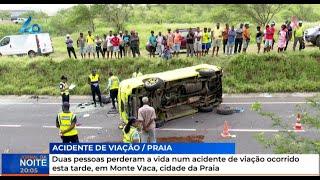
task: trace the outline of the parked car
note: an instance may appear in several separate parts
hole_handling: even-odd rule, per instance
[[[317,26],[310,28],[304,31],[304,38],[306,42],[310,42],[314,45],[316,45],[320,47],[320,26]]]
[[[180,50],[186,50],[186,37],[189,31],[189,29],[178,29],[182,36],[182,40]],[[149,53],[150,52],[149,45],[147,42],[146,49]],[[192,28],[192,32],[194,33],[196,32],[196,28]]]
[[[145,96],[149,97],[150,105],[155,108],[157,117],[156,122],[157,127],[160,127],[167,121],[200,112],[211,112],[215,106],[217,106],[222,103],[222,71],[221,67],[205,64],[184,68],[153,74],[148,74],[135,78],[124,80],[119,84],[118,103],[118,107],[121,119],[124,123],[128,123],[128,117],[133,116],[137,117],[138,110],[142,105],[142,98]]]
[[[41,33],[37,34],[31,34],[17,35],[6,36],[0,40],[0,56],[5,55],[28,55],[31,57],[36,56],[39,52],[43,55],[48,55],[54,51],[50,36],[48,33]],[[36,39],[36,35],[38,36],[40,48],[38,51],[38,48]]]

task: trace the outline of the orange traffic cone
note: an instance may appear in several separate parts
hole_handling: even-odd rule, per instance
[[[221,136],[224,138],[230,138],[231,136],[230,131],[229,133],[229,128],[226,120],[224,123],[223,133],[222,131]]]
[[[297,118],[294,128],[294,130],[303,130],[303,128],[300,121],[301,121],[301,114],[299,113],[297,114]]]

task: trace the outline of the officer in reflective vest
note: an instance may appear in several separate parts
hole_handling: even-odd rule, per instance
[[[56,122],[56,127],[60,129],[60,131],[59,135],[60,135],[63,142],[64,143],[78,143],[79,141],[78,136],[78,132],[76,128],[76,125],[77,119],[75,114],[69,111],[70,105],[68,102],[64,102],[62,106],[62,112],[57,115]]]
[[[115,77],[112,72],[109,72],[109,74],[110,78],[108,80],[107,91],[110,90],[110,97],[112,100],[112,107],[113,105],[112,109],[116,109],[115,104],[115,99],[117,98],[118,94],[119,83],[119,79],[116,75]]]
[[[67,77],[63,75],[62,77],[61,75],[61,81],[59,87],[60,85],[60,93],[62,97],[62,103],[65,102],[69,102],[69,85],[67,83]]]
[[[122,131],[123,133],[123,142],[126,143],[140,143],[141,141],[140,133],[139,133],[138,129],[140,126],[140,121],[137,121],[135,117],[130,117],[128,121],[128,122],[127,126],[126,124]]]
[[[143,75],[140,71],[140,67],[137,67],[135,72],[132,74],[132,78],[134,78],[139,77]]]
[[[99,86],[100,79],[99,74],[97,74],[95,69],[93,69],[91,74],[89,75],[88,82],[89,86],[90,84],[93,99],[95,107],[96,107],[96,101],[95,97],[97,93],[99,99],[100,105],[102,108],[103,106],[101,99],[101,94]]]

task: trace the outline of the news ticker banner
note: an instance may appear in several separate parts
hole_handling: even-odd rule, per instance
[[[315,175],[319,176],[319,154],[235,154],[235,143],[173,143],[139,144],[107,143],[88,143],[72,144],[50,143],[50,154],[2,154],[2,175],[191,175],[276,175]]]

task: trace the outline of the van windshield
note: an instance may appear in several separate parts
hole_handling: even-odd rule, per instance
[[[4,46],[9,44],[10,42],[10,38],[8,37],[4,37],[6,38],[2,39],[1,43],[0,41],[0,46]]]

